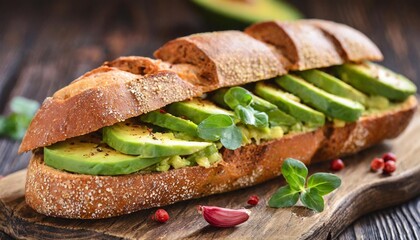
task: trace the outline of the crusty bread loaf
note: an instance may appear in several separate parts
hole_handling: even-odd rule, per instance
[[[233,151],[222,149],[223,162],[212,168],[190,167],[159,173],[138,173],[121,176],[94,176],[70,173],[49,167],[44,164],[42,152],[38,148],[95,131],[101,128],[163,107],[171,103],[185,100],[219,88],[244,84],[285,74],[290,70],[303,70],[340,64],[347,61],[377,60],[383,58],[376,46],[360,32],[345,26],[326,21],[306,20],[294,23],[267,22],[251,26],[245,32],[231,31],[197,34],[170,41],[154,53],[159,60],[141,57],[121,57],[87,73],[46,99],[32,121],[20,147],[19,152],[34,150],[34,155],[29,164],[26,187],[26,201],[32,208],[44,214],[69,218],[102,218],[120,215],[142,209],[170,204],[174,202],[232,190],[260,183],[279,175],[282,162],[286,157],[296,157],[306,164],[353,153],[385,139],[395,137],[407,126],[418,104],[413,96],[398,108],[378,115],[366,117],[340,128],[327,125],[312,132],[287,135],[283,138],[258,144],[250,144]]]
[[[415,97],[410,97],[402,106],[395,110],[368,117],[364,117],[355,123],[348,124],[344,127],[338,128],[328,125],[315,131],[287,136],[280,139],[266,142],[259,145],[250,144],[233,151],[224,149],[222,153],[224,161],[216,167],[206,168],[197,166],[178,169],[160,173],[141,173],[119,176],[94,176],[69,173],[55,169],[45,165],[42,159],[42,154],[35,154],[31,160],[28,168],[26,188],[26,202],[38,212],[48,215],[69,218],[80,218],[84,219],[105,218],[124,214],[147,208],[166,205],[179,201],[233,190],[257,184],[280,175],[281,163],[288,157],[295,157],[307,164],[318,161],[337,157],[354,153],[388,138],[392,138],[400,134],[410,121],[415,111],[417,104]]]

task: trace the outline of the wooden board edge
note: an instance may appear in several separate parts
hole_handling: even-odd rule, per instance
[[[418,184],[418,179],[420,179],[420,165],[412,170],[397,176],[386,176],[388,179],[376,182],[357,189],[357,190],[350,195],[350,197],[337,204],[338,207],[333,211],[328,219],[324,224],[328,226],[333,231],[326,231],[326,229],[315,226],[300,238],[305,240],[314,239],[334,239],[338,237],[340,233],[344,231],[350,224],[342,224],[349,221],[343,219],[350,219],[351,223],[355,221],[359,218],[372,212],[394,206],[408,201],[420,195],[420,184]],[[399,186],[405,185],[406,186],[395,188],[396,183]],[[358,211],[352,211],[356,206]],[[381,204],[376,204],[377,200],[381,202]]]
[[[1,179],[0,180],[0,201],[4,202],[7,201],[11,200],[17,196],[24,196],[24,193],[26,178],[27,169],[23,169],[8,175]]]

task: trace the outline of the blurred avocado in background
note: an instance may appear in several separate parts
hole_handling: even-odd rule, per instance
[[[242,29],[253,23],[268,20],[294,20],[304,17],[295,7],[284,1],[280,0],[192,0],[193,3],[198,6],[205,18],[212,26],[212,28],[221,29]]]

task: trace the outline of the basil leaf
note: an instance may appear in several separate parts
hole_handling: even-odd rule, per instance
[[[29,124],[31,120],[32,119],[28,116],[20,114],[12,113],[12,114],[5,118],[4,122],[3,123],[2,135],[9,137],[15,140],[19,140],[19,139],[23,138],[24,135]]]
[[[269,123],[268,119],[268,115],[266,113],[262,112],[254,111],[255,122],[255,126],[259,128],[261,128],[268,127],[268,123]]]
[[[235,115],[238,116],[242,123],[250,125],[255,125],[255,119],[253,110],[249,107],[246,107],[239,105],[234,109],[235,111]]]
[[[260,128],[264,127],[268,127],[268,117],[266,113],[255,110],[251,105],[253,101],[254,97],[249,91],[244,88],[240,87],[233,87],[225,92],[219,94],[224,94],[223,98],[225,103],[233,110],[235,111],[235,115],[240,119],[242,123]]]
[[[235,112],[236,116],[238,116],[242,123],[249,125],[251,125],[257,127],[257,128],[268,127],[268,117],[266,113],[256,111],[251,107],[250,106],[244,107],[240,105],[239,105],[235,108]]]
[[[39,103],[35,101],[21,97],[14,97],[10,103],[10,107],[13,113],[8,116],[0,116],[0,136],[5,136],[13,139],[18,140],[22,139],[25,134],[27,128],[30,123],[33,116],[39,107]]]
[[[304,189],[306,178],[308,174],[308,170],[305,165],[301,162],[292,158],[287,158],[284,162],[281,170],[282,174],[293,190],[299,191],[304,190]]]
[[[269,206],[275,208],[289,207],[295,205],[297,202],[299,198],[299,191],[294,190],[288,185],[287,185],[280,188],[273,194],[268,203]]]
[[[198,136],[203,139],[211,141],[216,141],[220,140],[223,146],[227,148],[232,150],[236,149],[240,147],[242,142],[242,134],[241,130],[237,127],[231,117],[223,114],[218,114],[210,116],[201,122],[198,126]]]
[[[302,193],[301,192],[300,199],[303,205],[309,208],[318,212],[322,212],[324,209],[324,202],[323,198],[319,192],[316,189],[312,188],[313,189],[308,189],[308,190]]]
[[[307,188],[312,189],[316,189],[318,193],[322,196],[323,196],[329,193],[338,188],[341,184],[341,179],[337,176],[333,174],[327,173],[315,173],[308,178],[307,187]]]
[[[316,173],[309,177],[306,190],[304,187],[307,175],[308,175],[308,170],[302,162],[288,157],[284,162],[282,166],[282,173],[289,185],[287,185],[278,189],[269,200],[269,206],[274,207],[282,207],[295,205],[298,200],[299,196],[301,201],[304,206],[321,213],[324,209],[324,202],[323,195],[327,194],[337,188],[341,185],[341,181],[336,175],[327,173]]]
[[[4,116],[0,116],[0,135],[3,135],[5,131],[6,125],[6,118]]]
[[[21,97],[17,96],[19,97],[14,97],[11,101],[10,106],[11,110],[15,113],[24,115],[32,117],[35,113],[39,107],[39,103],[33,100],[28,99],[23,97]]]
[[[232,87],[225,93],[224,98],[225,103],[232,109],[234,109],[239,105],[246,107],[247,106],[252,102],[253,98],[250,92],[244,88],[240,87]]]
[[[242,143],[242,133],[240,129],[236,126],[234,125],[230,127],[229,127],[223,131],[222,135],[221,140],[222,145],[228,149],[234,150],[240,147]]]
[[[228,116],[223,114],[215,114],[217,115],[212,115],[207,118],[201,122],[198,126],[198,136],[203,139],[211,141],[216,141],[220,140],[221,137],[223,132],[226,128],[230,127],[233,125],[235,125],[231,117]]]

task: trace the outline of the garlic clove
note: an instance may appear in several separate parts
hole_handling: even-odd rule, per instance
[[[251,213],[251,211],[247,209],[232,209],[224,208],[213,206],[199,206],[198,209],[199,213],[201,213],[206,221],[211,225],[217,227],[233,227],[242,223],[248,220]]]

